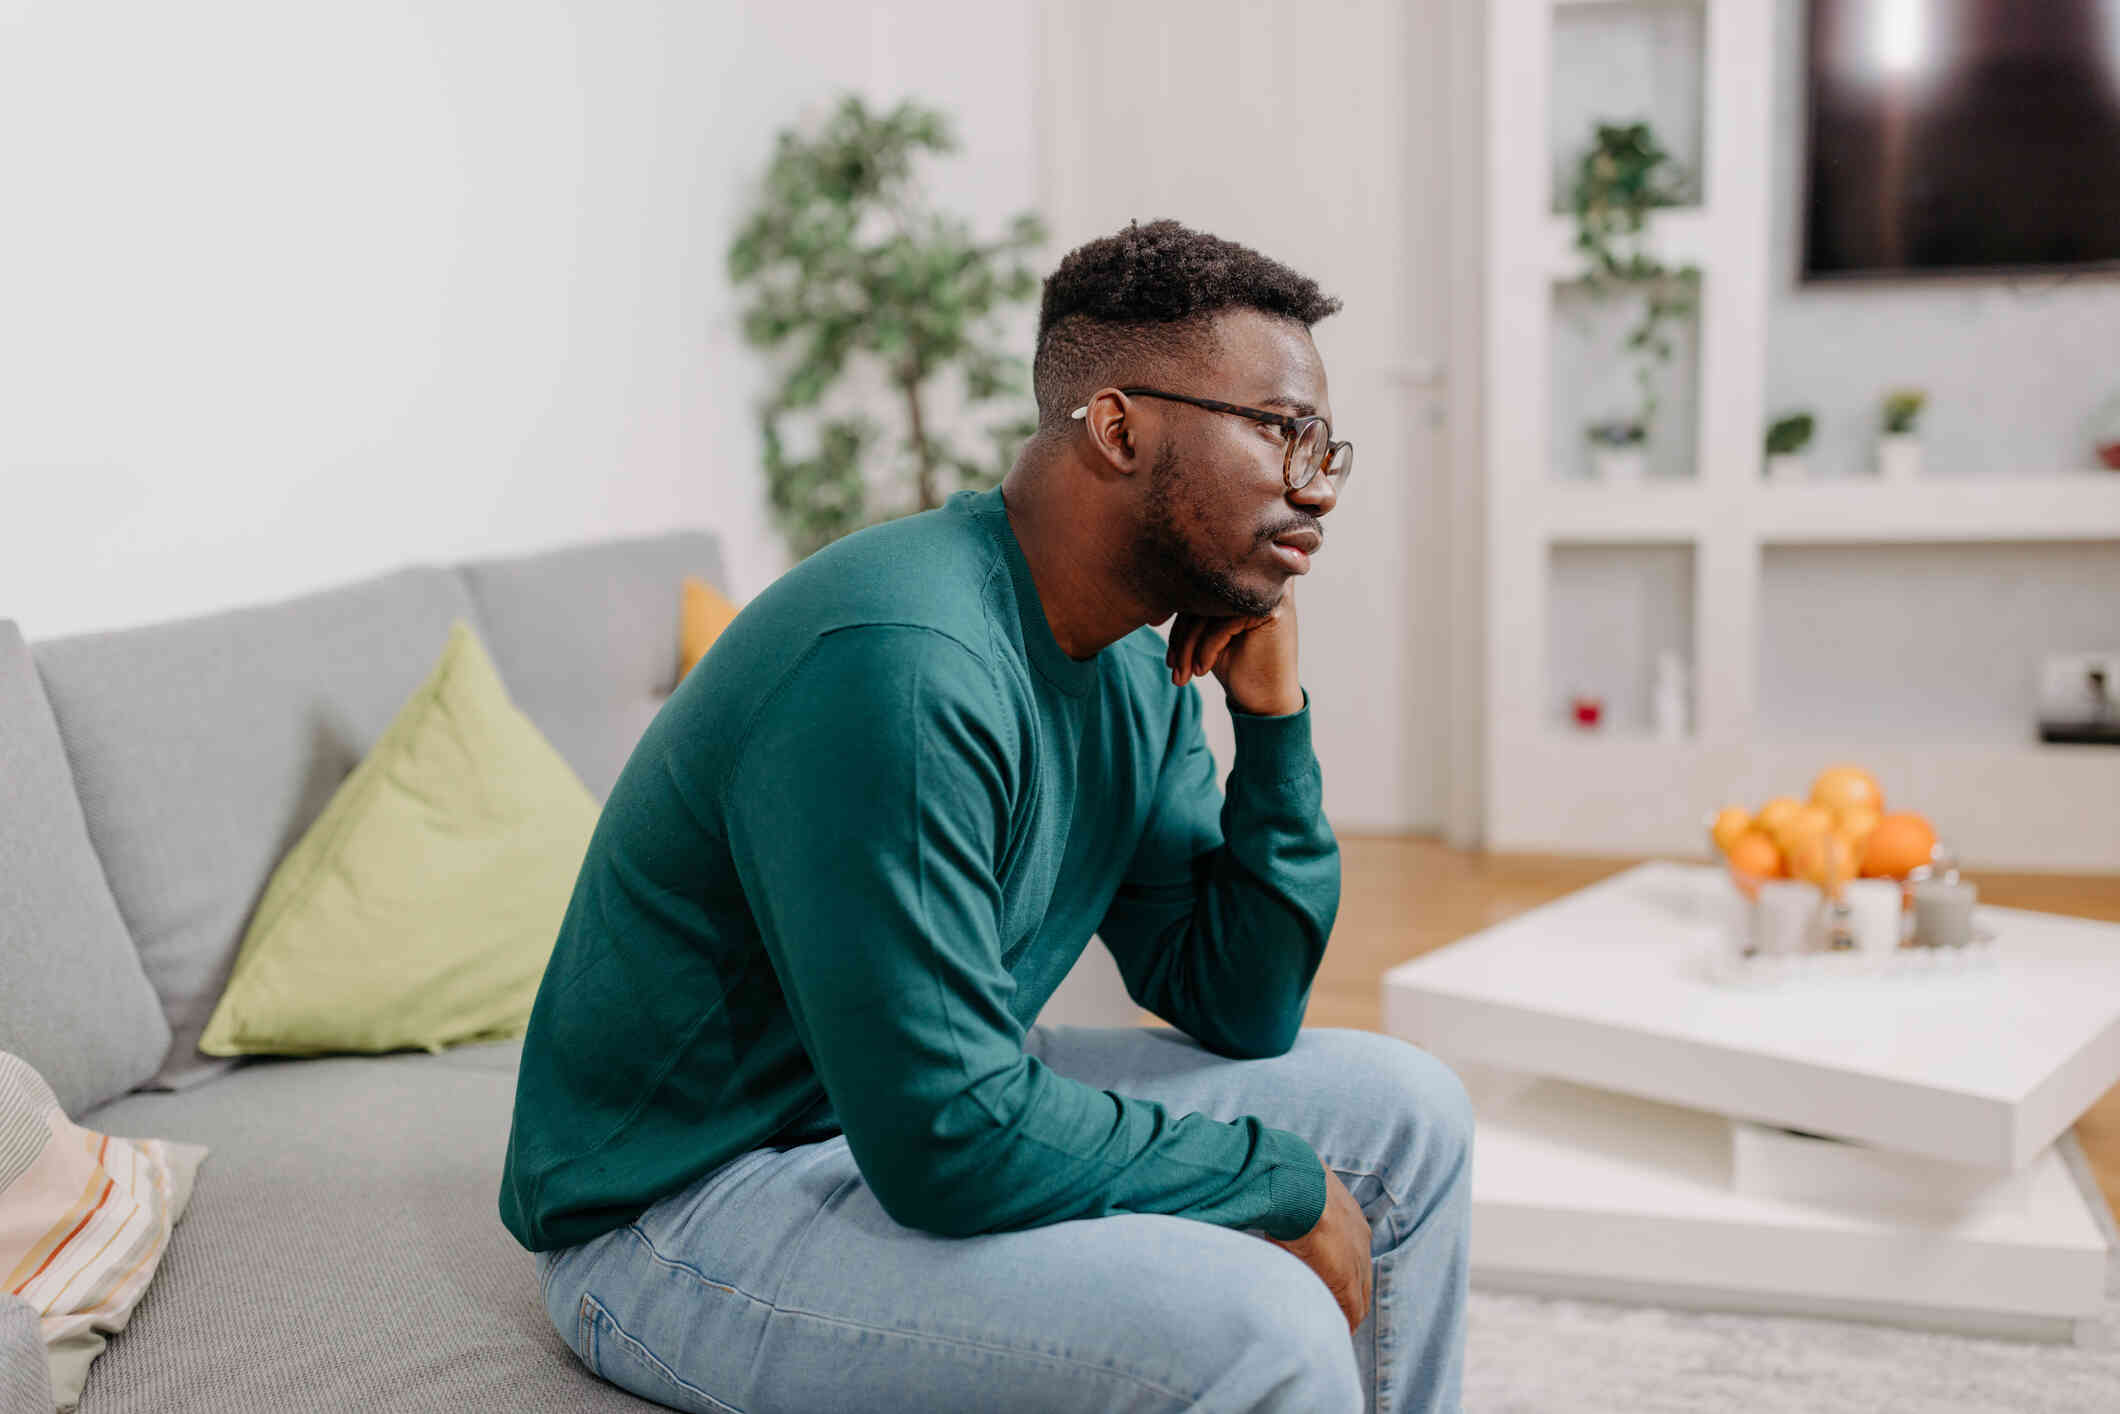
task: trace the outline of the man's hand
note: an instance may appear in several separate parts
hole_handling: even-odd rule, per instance
[[[1272,614],[1263,617],[1245,616],[1209,617],[1180,612],[1172,623],[1166,660],[1177,686],[1211,670],[1237,708],[1258,715],[1286,715],[1300,710],[1304,703],[1297,670],[1297,627],[1291,580]]]
[[[1322,1279],[1349,1321],[1351,1331],[1359,1328],[1371,1308],[1373,1278],[1371,1248],[1372,1232],[1362,1210],[1329,1165],[1325,1170],[1328,1193],[1322,1217],[1309,1233],[1295,1240],[1265,1239],[1297,1255]]]

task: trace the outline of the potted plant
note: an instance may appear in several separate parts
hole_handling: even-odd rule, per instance
[[[1925,394],[1921,389],[1898,389],[1887,394],[1882,404],[1882,431],[1876,448],[1879,477],[1888,482],[1901,483],[1913,482],[1920,476],[1921,446],[1916,430],[1916,423],[1925,403]]]
[[[908,101],[881,113],[847,95],[817,131],[781,133],[757,203],[727,252],[729,277],[750,299],[742,314],[742,334],[755,347],[783,352],[760,415],[768,498],[774,519],[799,559],[868,524],[937,506],[956,488],[987,489],[1001,481],[1022,441],[1036,431],[1023,359],[1006,352],[1002,321],[1011,306],[1035,300],[1040,283],[1023,256],[1044,240],[1043,222],[1028,210],[1015,216],[996,241],[976,240],[966,220],[928,205],[914,169],[916,157],[953,151],[957,143],[943,114]],[[960,380],[964,416],[943,417],[944,382]],[[894,414],[903,436],[885,439],[873,413]],[[1003,414],[980,425],[968,410],[995,404]],[[988,443],[984,454],[959,447],[954,432]],[[886,483],[912,494],[874,494]]]
[[[1805,472],[1807,459],[1804,454],[1815,433],[1815,418],[1809,411],[1783,416],[1769,425],[1765,440],[1766,463],[1765,472],[1767,479],[1775,481],[1801,479]]]
[[[1699,269],[1694,265],[1668,266],[1657,257],[1648,229],[1653,210],[1685,204],[1695,198],[1691,177],[1661,144],[1647,122],[1627,124],[1596,124],[1593,140],[1579,162],[1570,197],[1576,224],[1575,247],[1587,260],[1582,284],[1593,294],[1639,292],[1645,300],[1642,319],[1627,335],[1624,348],[1634,360],[1641,407],[1632,421],[1640,430],[1631,446],[1644,441],[1657,412],[1655,366],[1671,358],[1673,346],[1668,327],[1696,306]]]
[[[1585,430],[1590,446],[1593,476],[1600,481],[1627,482],[1640,480],[1644,476],[1646,458],[1645,454],[1646,428],[1640,420],[1632,418],[1618,418],[1593,423]]]

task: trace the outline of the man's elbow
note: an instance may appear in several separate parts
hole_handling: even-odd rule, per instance
[[[1262,1018],[1244,1027],[1216,1027],[1207,1034],[1194,1037],[1207,1049],[1225,1058],[1241,1060],[1263,1060],[1286,1055],[1293,1047],[1301,1028],[1303,1008],[1299,1005],[1289,1011],[1271,1018]]]
[[[971,1237],[983,1231],[981,1215],[964,1203],[949,1201],[939,1185],[913,1178],[899,1178],[869,1185],[884,1213],[902,1227],[950,1238]]]
[[[968,1237],[994,1230],[1003,1223],[983,1180],[1006,1169],[1006,1156],[994,1149],[1001,1140],[999,1132],[960,1136],[944,1144],[878,1141],[878,1136],[848,1134],[862,1176],[885,1214],[900,1226],[945,1237]],[[895,1133],[930,1135],[950,1131],[951,1123],[924,1118],[894,1126]]]

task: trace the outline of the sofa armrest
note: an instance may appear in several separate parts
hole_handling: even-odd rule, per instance
[[[48,1358],[36,1309],[22,1298],[0,1292],[0,1414],[53,1414],[54,1402]]]

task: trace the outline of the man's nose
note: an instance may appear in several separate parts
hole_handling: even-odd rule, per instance
[[[1304,486],[1288,493],[1290,499],[1307,508],[1315,516],[1322,516],[1330,513],[1337,501],[1337,489],[1332,484],[1332,479],[1321,467]]]

